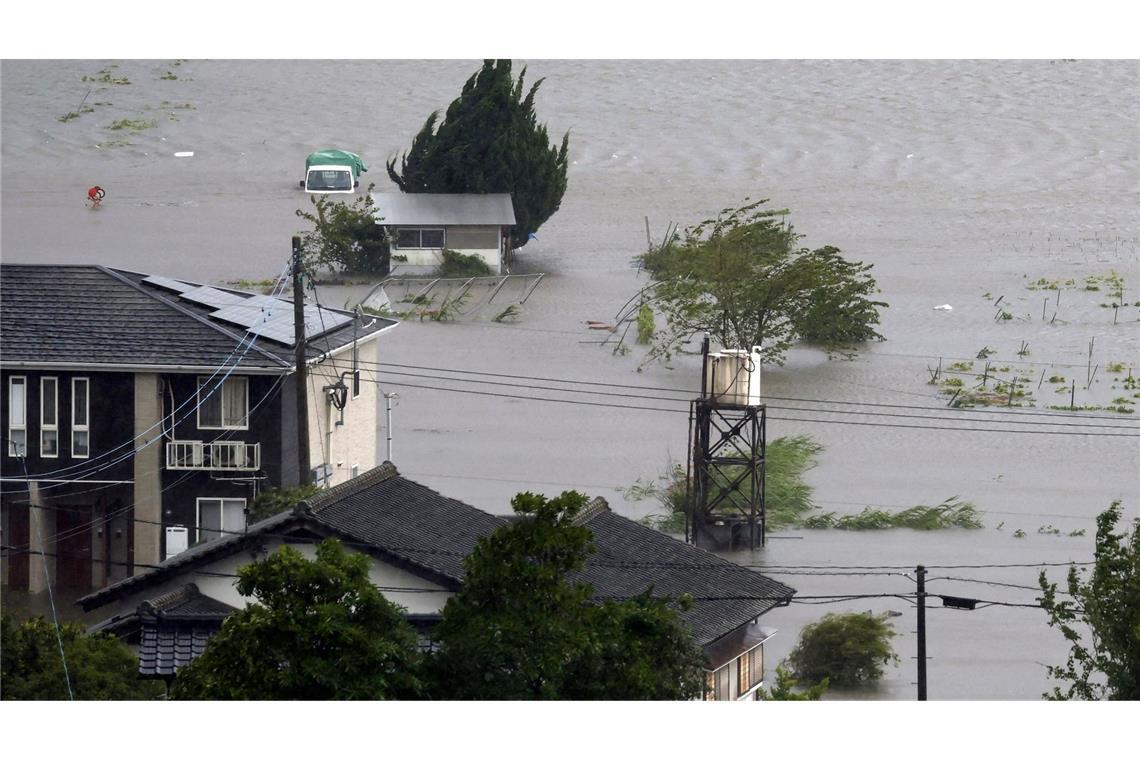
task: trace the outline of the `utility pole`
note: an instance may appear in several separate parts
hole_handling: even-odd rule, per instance
[[[299,236],[293,236],[292,241],[293,263],[293,285],[296,398],[297,433],[299,477],[299,485],[310,485],[312,481],[309,446],[309,439],[306,350],[304,312],[304,294],[302,280],[302,255],[301,240]]]
[[[917,593],[917,640],[918,678],[917,685],[918,693],[917,697],[919,701],[927,701],[926,636],[925,613],[925,577],[926,571],[923,565],[918,565],[916,569]]]

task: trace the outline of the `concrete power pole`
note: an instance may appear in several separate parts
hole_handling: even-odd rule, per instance
[[[302,280],[302,255],[301,240],[299,236],[293,236],[292,241],[293,263],[293,293],[294,315],[296,402],[299,484],[303,486],[311,484],[312,480],[309,446],[309,440],[306,351],[304,313],[304,294]]]

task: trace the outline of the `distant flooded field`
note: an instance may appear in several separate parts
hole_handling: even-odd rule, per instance
[[[807,433],[826,447],[809,478],[821,509],[845,515],[870,504],[894,510],[960,495],[985,513],[982,530],[781,531],[763,549],[731,555],[797,588],[801,597],[856,595],[844,603],[794,604],[764,617],[780,634],[767,645],[769,669],[792,649],[801,626],[833,611],[894,611],[900,661],[878,688],[849,698],[914,699],[914,608],[893,594],[914,593],[913,567],[931,567],[928,591],[1003,603],[968,612],[933,606],[928,615],[930,699],[1036,699],[1048,686],[1043,664],[1063,662],[1066,642],[1030,607],[1036,595],[1037,564],[1091,560],[1096,513],[1121,498],[1129,520],[1140,513],[1140,427],[1133,415],[1101,408],[1134,398],[1124,381],[1140,364],[1140,64],[1128,61],[769,61],[537,61],[528,62],[528,79],[546,77],[535,108],[555,139],[570,130],[570,182],[560,210],[520,253],[514,272],[547,273],[514,322],[494,323],[485,312],[454,322],[408,319],[383,339],[376,381],[399,396],[393,411],[394,460],[403,474],[489,511],[503,513],[517,491],[583,490],[635,519],[660,509],[620,491],[686,459],[687,404],[701,384],[696,357],[643,366],[644,348],[616,354],[587,320],[609,321],[645,281],[630,262],[667,223],[691,224],[747,198],[770,198],[812,246],[837,245],[848,258],[872,263],[884,302],[883,341],[852,361],[831,361],[815,350],[794,349],[784,366],[765,367],[769,438]],[[308,198],[297,187],[309,151],[336,146],[362,154],[378,191],[394,191],[383,164],[406,148],[430,111],[448,106],[476,61],[220,61],[5,61],[0,69],[0,243],[4,262],[97,263],[209,282],[274,277],[284,268]],[[1037,413],[1073,402],[1087,418],[1025,416],[1027,409],[947,411],[946,385],[929,383],[938,365],[1023,379]],[[362,291],[326,288],[320,294],[326,305],[341,306]],[[107,193],[98,211],[85,207],[86,189],[98,183]],[[346,103],[343,91],[371,94]]]

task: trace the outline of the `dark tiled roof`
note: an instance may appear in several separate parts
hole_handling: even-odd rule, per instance
[[[796,591],[777,581],[618,515],[599,507],[604,501],[597,498],[584,513],[582,523],[593,531],[596,549],[578,578],[593,584],[596,597],[629,597],[641,594],[651,587],[655,596],[677,596],[686,593],[694,597],[692,609],[680,613],[700,645],[706,645],[789,599]]]
[[[0,267],[0,333],[4,335],[3,358],[4,363],[27,362],[87,365],[142,365],[212,367],[233,361],[244,351],[241,367],[279,370],[293,366],[293,348],[259,337],[246,351],[245,328],[209,318],[215,309],[178,298],[177,294],[142,281],[148,275],[98,266],[31,265],[7,264]],[[356,339],[394,325],[394,321],[371,317],[364,325],[349,323],[317,339],[308,349],[310,358],[344,346]],[[246,298],[257,294],[223,288],[226,292]]]
[[[140,607],[140,614],[153,616],[166,620],[220,620],[235,612],[235,608],[211,597],[201,594],[196,585],[192,583],[150,600],[144,601]]]
[[[139,649],[139,676],[144,677],[164,677],[173,676],[177,670],[188,664],[203,653],[209,640],[221,628],[221,621],[205,622],[188,622],[182,621],[168,622],[159,620],[142,622]]]
[[[504,520],[400,476],[393,464],[385,463],[356,479],[314,496],[307,502],[319,522],[356,539],[376,546],[391,556],[399,557],[412,565],[457,582],[463,579],[462,559],[474,549],[477,539],[504,524]]]
[[[293,512],[280,514],[251,526],[245,534],[213,540],[181,554],[145,572],[78,600],[87,611],[118,597],[218,557],[234,553],[263,534],[305,530],[320,535],[334,535],[381,554],[385,558],[451,588],[459,588],[463,578],[462,559],[474,549],[477,539],[508,523],[506,518],[494,516],[400,476],[393,464],[386,463],[357,478],[320,493],[301,503]],[[596,598],[626,598],[643,594],[651,587],[655,596],[692,595],[693,607],[681,613],[698,643],[704,647],[789,599],[796,591],[781,583],[612,513],[602,499],[596,499],[578,517],[594,534],[596,550],[576,579],[592,583]]]

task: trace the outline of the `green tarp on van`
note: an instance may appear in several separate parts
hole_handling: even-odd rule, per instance
[[[367,167],[359,155],[351,152],[334,149],[330,149],[311,153],[306,160],[306,170],[315,165],[346,165],[352,168],[354,178],[358,178],[360,174],[367,171]]]

